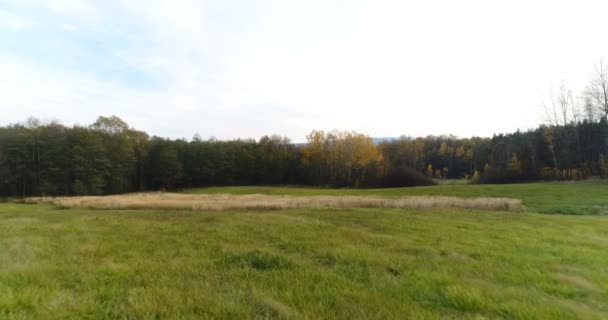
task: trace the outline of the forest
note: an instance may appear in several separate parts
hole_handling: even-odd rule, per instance
[[[212,139],[204,140],[197,136],[190,140],[161,138],[133,129],[117,116],[101,117],[92,125],[68,127],[55,122],[43,123],[33,117],[22,123],[0,127],[0,195],[21,197],[36,195],[96,195],[209,186],[252,185],[303,185],[337,187],[395,187],[433,184],[437,179],[468,179],[470,183],[509,183],[529,181],[582,179],[594,176],[608,177],[608,123],[604,114],[596,118],[573,119],[541,126],[533,130],[497,135],[490,138],[459,138],[452,136],[430,136],[423,138],[402,137],[397,140],[374,144],[372,138],[364,134],[344,131],[311,131],[305,144],[296,144],[281,135],[265,136],[258,140],[242,139],[223,141]]]

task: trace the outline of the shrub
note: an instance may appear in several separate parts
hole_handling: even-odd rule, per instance
[[[602,154],[600,154],[598,162],[599,162],[600,175],[603,179],[604,178],[608,177],[608,157],[607,157]]]
[[[494,166],[487,164],[486,164],[483,172],[482,179],[482,183],[493,183],[498,184],[503,183],[507,183],[507,181],[505,171],[502,167],[498,166]]]
[[[475,170],[473,176],[470,178],[469,183],[472,184],[479,184],[483,182],[479,171],[477,170]]]
[[[557,177],[555,173],[555,169],[552,167],[543,167],[541,170],[541,178],[548,181],[555,180]]]
[[[442,171],[440,169],[436,169],[435,172],[435,178],[441,179],[442,177]]]
[[[435,184],[431,178],[421,173],[410,168],[404,167],[397,167],[389,171],[384,178],[382,184],[383,187],[403,187],[418,186],[433,185]]]

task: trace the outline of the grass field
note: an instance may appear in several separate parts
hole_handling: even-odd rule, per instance
[[[561,183],[494,186],[445,185],[425,188],[370,190],[340,190],[293,188],[207,188],[187,191],[193,193],[206,193],[318,195],[370,195],[392,197],[407,195],[439,195],[469,197],[508,197],[524,199],[525,212],[499,212],[453,209],[297,209],[266,211],[239,210],[218,212],[206,211],[186,211],[57,209],[49,205],[0,204],[0,319],[198,319],[202,318],[259,319],[274,318],[297,319],[425,319],[448,318],[493,319],[608,319],[608,216],[597,215],[605,212],[608,199],[607,183]]]

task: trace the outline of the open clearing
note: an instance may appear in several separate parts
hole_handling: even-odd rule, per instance
[[[213,188],[188,190],[193,193],[294,195],[298,196],[327,195],[373,196],[390,198],[436,195],[466,197],[505,197],[522,199],[526,208],[524,212],[442,209],[344,208],[209,211],[203,210],[120,210],[58,209],[52,205],[0,204],[0,319],[47,318],[107,319],[126,318],[198,319],[202,318],[385,319],[447,318],[494,319],[608,319],[608,216],[601,216],[608,200],[608,184],[596,183],[560,183],[495,186],[446,185],[426,188],[371,190],[338,190],[299,188]],[[559,211],[585,215],[561,215]]]

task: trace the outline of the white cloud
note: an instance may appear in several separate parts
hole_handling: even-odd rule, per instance
[[[61,26],[64,29],[68,31],[76,31],[80,29],[76,26],[72,24],[66,23],[62,23]]]
[[[36,24],[36,22],[28,18],[13,14],[14,13],[7,12],[0,10],[0,28],[17,29],[24,29],[34,27]]]

